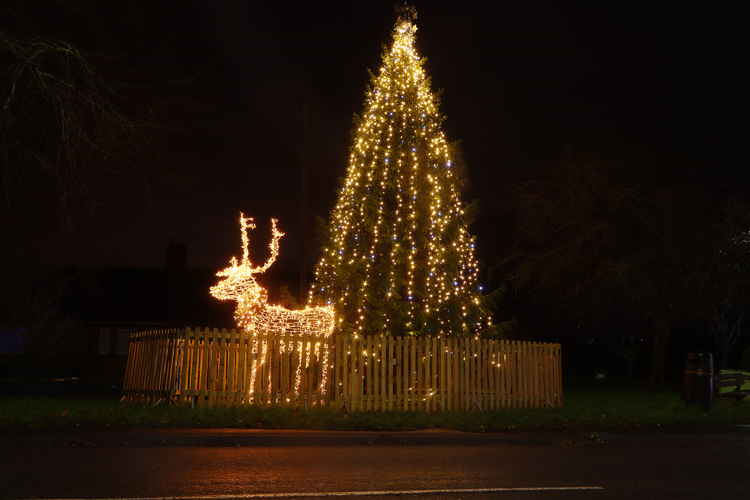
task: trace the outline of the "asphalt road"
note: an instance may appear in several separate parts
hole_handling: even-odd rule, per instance
[[[405,498],[526,499],[736,499],[750,499],[750,432],[704,435],[653,434],[649,435],[575,435],[540,433],[470,434],[446,431],[426,431],[401,433],[234,430],[123,431],[119,432],[87,432],[22,436],[0,436],[0,497],[5,498],[109,498],[180,497],[248,498],[262,494],[305,493],[384,491],[499,489],[487,492],[434,492]],[[603,489],[579,490],[544,489],[540,488],[599,487]],[[377,493],[365,498],[394,498]]]

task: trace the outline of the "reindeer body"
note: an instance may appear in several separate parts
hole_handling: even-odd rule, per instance
[[[290,310],[278,305],[266,305],[262,307],[245,303],[245,301],[238,302],[235,312],[235,319],[246,331],[255,332],[266,332],[276,334],[294,335],[311,334],[326,336],[330,335],[334,322],[333,311],[328,307],[308,307],[303,310]]]

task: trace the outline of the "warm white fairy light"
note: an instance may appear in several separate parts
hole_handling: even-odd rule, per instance
[[[453,161],[441,124],[437,100],[431,91],[422,60],[415,47],[416,23],[410,18],[399,18],[394,28],[392,43],[383,56],[383,62],[366,95],[365,109],[355,134],[345,179],[331,217],[331,234],[316,268],[314,284],[310,291],[308,304],[335,304],[339,331],[357,335],[368,333],[400,334],[427,327],[435,334],[473,335],[491,324],[491,319],[479,304],[478,271],[474,238],[469,234],[465,222],[465,210],[459,196]],[[372,301],[402,300],[406,317],[401,318],[373,309]]]
[[[248,231],[255,228],[254,220],[240,213],[240,226],[243,250],[242,262],[238,262],[233,256],[228,267],[216,273],[222,280],[210,289],[211,295],[220,300],[235,300],[237,304],[234,315],[237,325],[254,337],[259,335],[312,336],[325,339],[330,336],[333,330],[335,318],[333,306],[309,306],[299,310],[290,310],[278,305],[269,305],[267,291],[257,283],[255,276],[268,270],[278,257],[279,249],[279,241],[285,234],[278,229],[276,219],[272,219],[272,238],[270,244],[270,256],[266,263],[260,266],[252,266],[249,254],[249,238]],[[297,371],[294,391],[298,394],[301,381],[301,366],[303,358],[307,369],[312,353],[318,359],[322,359],[322,371],[323,375],[320,385],[320,391],[325,395],[328,357],[326,353],[328,341],[312,343],[308,341],[305,347],[300,340],[299,345],[300,366]],[[254,360],[251,367],[250,382],[250,396],[254,392],[258,369],[265,361],[268,348],[267,340],[263,338],[261,348],[261,361]],[[294,346],[281,341],[279,346],[282,353],[294,351]],[[257,339],[253,338],[253,353],[257,353]],[[271,379],[267,381],[270,394]]]

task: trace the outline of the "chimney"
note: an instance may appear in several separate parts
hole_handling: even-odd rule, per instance
[[[169,325],[175,327],[181,327],[185,326],[188,320],[187,293],[187,245],[183,243],[172,240],[170,240],[166,249],[165,258],[165,267],[167,298],[167,305],[166,318]]]

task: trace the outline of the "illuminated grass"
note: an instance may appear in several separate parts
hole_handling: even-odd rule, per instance
[[[750,390],[750,376],[750,372],[738,370],[721,370],[722,374],[732,374],[741,373],[748,377],[749,379],[741,386],[741,390]],[[725,387],[720,389],[722,393],[731,392],[735,390],[735,387]]]

